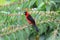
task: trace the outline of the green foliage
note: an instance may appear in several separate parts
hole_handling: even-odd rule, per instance
[[[31,28],[31,24],[30,26],[26,20],[24,13],[22,13],[26,10],[22,10],[26,8],[30,9],[32,9],[27,11],[30,13],[31,13],[32,17],[35,19],[37,27],[39,28],[39,39],[42,40],[60,40],[60,1],[58,0],[59,1],[53,0],[25,0],[27,1],[21,0],[0,0],[0,5],[1,3],[0,7],[1,5],[0,10],[0,40],[28,40],[31,33],[32,33],[31,37],[30,38],[31,40],[35,40],[36,36],[36,34],[37,34],[33,28],[32,26]],[[6,4],[4,4],[8,2],[9,1],[8,5]],[[10,4],[11,3],[13,4]]]

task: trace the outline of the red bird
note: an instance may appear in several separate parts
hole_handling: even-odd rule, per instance
[[[34,27],[36,31],[36,32],[40,32],[39,31],[34,20],[30,14],[26,11],[27,12],[24,12],[27,20],[30,25],[31,23],[33,27],[34,25]]]

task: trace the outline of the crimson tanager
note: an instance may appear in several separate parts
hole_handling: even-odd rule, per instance
[[[35,21],[30,14],[26,11],[24,12],[25,14],[25,16],[29,24],[33,24],[32,25],[36,31],[37,32],[39,32],[38,27],[36,25]]]

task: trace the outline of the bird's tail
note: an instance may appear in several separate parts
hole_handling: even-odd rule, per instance
[[[33,25],[35,30],[38,32],[39,32],[39,30],[37,26],[35,25]]]

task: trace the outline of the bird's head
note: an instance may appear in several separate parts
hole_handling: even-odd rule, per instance
[[[24,13],[26,16],[29,15],[28,10],[28,8],[25,8],[25,12]]]
[[[28,16],[30,14],[26,11],[24,12],[25,16]]]
[[[25,11],[24,14],[27,15],[27,11]]]

